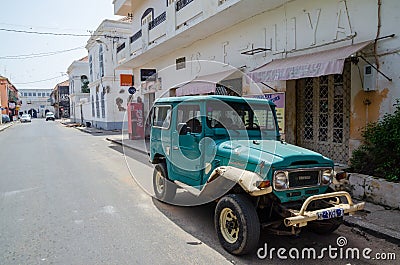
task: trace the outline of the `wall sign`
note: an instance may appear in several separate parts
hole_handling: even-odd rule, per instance
[[[120,74],[120,86],[128,86],[130,87],[134,85],[134,76],[129,74]]]
[[[155,81],[156,79],[156,69],[140,69],[141,82],[142,81]]]

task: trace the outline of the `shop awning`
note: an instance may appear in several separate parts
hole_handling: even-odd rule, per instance
[[[364,48],[372,42],[370,41],[338,48],[314,53],[274,60],[250,72],[250,76],[253,81],[257,83],[263,82],[285,80],[290,80],[311,77],[315,77],[333,74],[341,74],[343,70],[345,59]]]
[[[221,81],[229,77],[234,75],[239,70],[235,69],[225,71],[216,73],[197,77],[191,81],[176,89],[176,96],[194,95],[198,95],[212,93],[216,91],[216,84]]]

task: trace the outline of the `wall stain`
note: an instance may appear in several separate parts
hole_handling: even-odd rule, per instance
[[[388,96],[389,92],[389,88],[386,88],[381,91],[374,91],[366,92],[362,90],[357,93],[353,100],[352,106],[354,106],[351,114],[350,127],[350,138],[356,140],[361,140],[362,138],[361,134],[367,123],[372,122],[376,122],[380,117],[380,111],[382,103]]]

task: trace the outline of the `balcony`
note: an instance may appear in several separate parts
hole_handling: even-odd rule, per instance
[[[159,39],[166,35],[166,23],[162,23],[166,21],[166,12],[163,12],[163,13],[150,22],[148,26],[149,32],[149,44],[153,44],[154,43]]]
[[[120,64],[124,62],[128,57],[129,55],[126,48],[126,42],[121,43],[123,44],[118,45],[116,51],[117,63]]]
[[[282,0],[271,0],[267,1],[263,0],[178,0],[171,5],[167,6],[165,12],[162,13],[147,25],[143,26],[139,25],[140,29],[130,37],[129,43],[126,44],[129,50],[127,53],[127,60],[120,64],[121,68],[132,68],[140,66],[167,54],[175,51],[190,44],[233,26],[249,18],[264,12],[278,7],[282,4]],[[132,1],[137,6],[145,1]],[[115,0],[115,2],[125,2],[122,0]]]

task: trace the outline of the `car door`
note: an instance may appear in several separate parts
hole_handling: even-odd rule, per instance
[[[203,124],[200,109],[200,104],[192,103],[180,103],[176,108],[177,121],[172,136],[171,167],[177,180],[191,186],[196,186],[200,185],[201,179],[203,172],[203,159],[201,155],[201,147],[200,143],[203,136]]]

